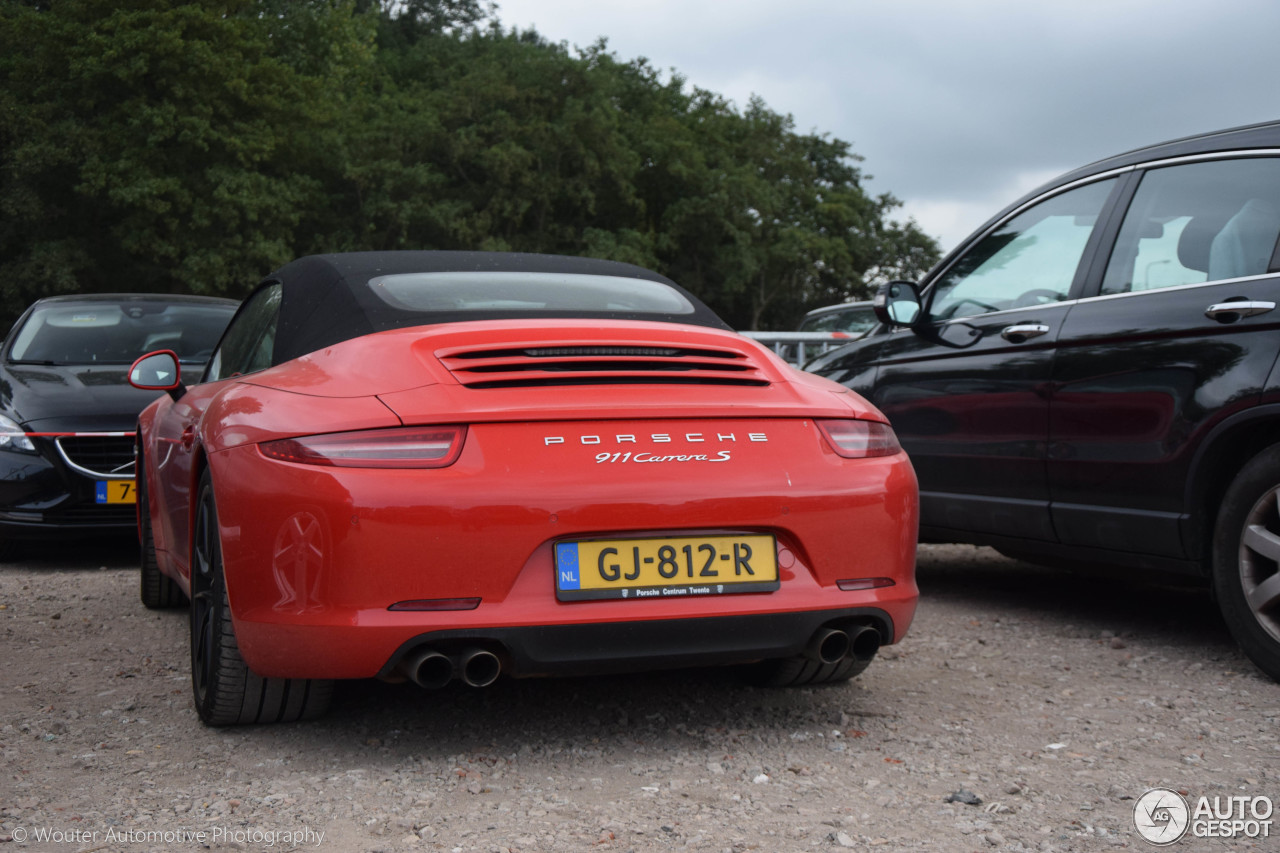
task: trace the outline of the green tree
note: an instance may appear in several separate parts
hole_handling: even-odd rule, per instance
[[[325,202],[325,148],[343,101],[372,59],[373,17],[355,15],[351,2],[253,2],[249,0],[176,4],[154,0],[60,0],[47,8],[6,3],[0,16],[0,299],[10,312],[39,295],[69,291],[164,290],[240,295],[267,270],[293,256],[303,210]]]
[[[167,290],[239,295],[266,271],[300,253],[367,249],[487,249],[589,255],[632,262],[662,271],[698,294],[737,328],[790,328],[806,308],[863,295],[882,277],[917,275],[937,257],[936,245],[913,224],[892,222],[893,196],[869,196],[849,144],[820,134],[797,135],[793,121],[754,99],[741,111],[721,97],[657,72],[643,59],[622,61],[602,41],[581,51],[501,26],[484,0],[233,0],[175,3],[158,0],[63,0],[50,4],[0,0],[0,308],[13,312],[37,296],[66,291]]]
[[[688,87],[678,75],[665,80],[645,60],[621,61],[601,42],[579,51],[548,43],[533,32],[506,31],[491,20],[452,29],[405,24],[406,10],[384,9],[379,52],[379,91],[350,127],[344,208],[358,213],[329,242],[345,248],[474,248],[578,254],[628,261],[660,270],[690,288],[738,328],[790,328],[809,307],[862,296],[886,274],[917,275],[937,257],[936,245],[912,223],[898,224],[888,218],[898,202],[887,194],[872,198],[863,191],[857,161],[847,143],[818,135],[797,135],[792,121],[754,99],[742,113],[716,94]]]

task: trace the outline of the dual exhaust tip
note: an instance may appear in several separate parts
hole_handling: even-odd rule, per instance
[[[418,651],[406,659],[403,668],[406,674],[413,682],[426,689],[441,689],[455,678],[472,687],[486,687],[492,685],[500,675],[502,666],[499,658],[493,652],[479,648],[468,648],[452,656],[431,647]]]
[[[873,627],[863,625],[844,630],[837,628],[821,628],[811,638],[805,650],[806,657],[824,664],[836,664],[848,657],[864,663],[871,661],[877,653],[881,644],[880,634]]]

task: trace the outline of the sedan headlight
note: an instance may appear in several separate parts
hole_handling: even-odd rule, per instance
[[[34,453],[36,449],[30,438],[25,433],[22,427],[10,418],[0,415],[0,450],[7,450]]]

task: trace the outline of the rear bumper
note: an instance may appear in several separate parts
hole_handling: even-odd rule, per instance
[[[503,662],[503,671],[514,676],[586,674],[742,663],[798,655],[820,627],[873,626],[885,645],[901,640],[912,622],[919,592],[912,576],[891,587],[847,592],[817,587],[795,576],[776,593],[715,596],[686,601],[611,601],[568,604],[548,601],[545,592],[528,602],[518,593],[506,602],[482,603],[476,610],[430,613],[375,610],[278,614],[270,622],[234,617],[237,640],[251,668],[262,676],[300,678],[366,678],[391,675],[406,655],[428,646],[450,653],[473,647],[493,651]]]
[[[418,471],[319,467],[268,460],[252,444],[210,454],[230,606],[240,649],[250,667],[264,677],[365,678],[385,674],[407,648],[438,642],[479,645],[505,657],[505,670],[518,675],[596,672],[740,662],[797,655],[819,626],[841,619],[875,626],[885,644],[899,641],[910,625],[918,595],[914,574],[917,516],[916,479],[905,454],[850,460],[825,451],[808,421],[777,421],[763,425],[698,426],[707,435],[736,431],[733,463],[667,469],[655,464],[623,465],[588,441],[547,444],[540,425],[473,426],[459,461],[447,468]],[[719,531],[771,535],[776,538],[780,588],[772,592],[704,595],[644,600],[565,601],[556,598],[554,545],[586,538],[660,537]],[[389,610],[401,601],[480,599],[474,609],[430,611]],[[768,432],[769,444],[746,442],[756,429]]]

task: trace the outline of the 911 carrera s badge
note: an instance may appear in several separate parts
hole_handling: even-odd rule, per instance
[[[644,463],[695,462],[724,462],[731,461],[731,452],[727,450],[721,450],[712,455],[704,454],[667,454],[620,452],[609,453],[605,452],[596,454],[595,460],[598,464],[609,463],[625,463],[629,462]]]

